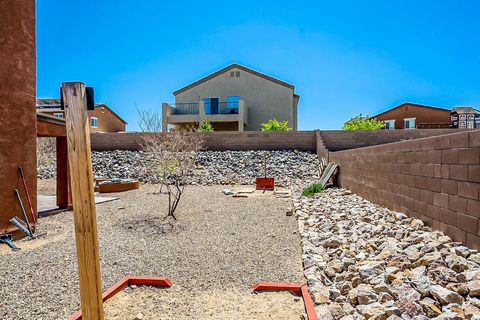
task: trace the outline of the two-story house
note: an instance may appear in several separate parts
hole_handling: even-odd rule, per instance
[[[293,85],[238,64],[233,64],[173,92],[175,103],[162,103],[162,127],[165,132],[169,126],[198,126],[199,122],[206,120],[210,122],[216,131],[257,131],[261,129],[261,124],[275,118],[280,121],[287,121],[292,130],[297,130],[297,108],[299,97],[294,91]]]

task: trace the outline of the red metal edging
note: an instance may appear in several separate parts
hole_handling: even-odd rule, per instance
[[[308,320],[318,320],[314,307],[313,301],[308,291],[308,286],[304,284],[292,283],[285,283],[263,282],[259,282],[252,287],[252,291],[287,291],[291,292],[300,293],[304,302],[305,309],[307,314]]]
[[[127,276],[124,277],[102,294],[102,299],[103,303],[104,303],[116,294],[121,291],[126,287],[132,285],[141,285],[159,287],[171,287],[173,284],[169,278],[165,277],[157,277],[135,276]],[[67,319],[70,320],[82,320],[82,314],[81,309]]]

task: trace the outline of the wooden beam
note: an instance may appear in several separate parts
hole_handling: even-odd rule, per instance
[[[71,209],[72,207],[71,194],[69,188],[68,158],[67,140],[66,137],[57,137],[56,140],[56,195],[57,205],[59,208],[66,209],[66,208]]]
[[[84,320],[104,320],[102,297],[102,290],[99,258],[98,241],[94,195],[90,141],[85,85],[80,82],[68,82],[62,84],[62,94],[65,105],[65,115],[68,150],[68,163],[70,174],[70,180],[73,204],[78,267],[80,286],[81,309]]]

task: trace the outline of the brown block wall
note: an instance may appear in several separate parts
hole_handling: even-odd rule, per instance
[[[339,181],[340,185],[375,203],[420,219],[430,226],[444,232],[455,240],[460,241],[473,248],[480,249],[480,230],[479,226],[480,210],[479,186],[480,180],[480,130],[440,136],[350,150],[329,153],[330,160],[340,165]]]
[[[314,131],[292,131],[288,132],[216,132],[203,134],[206,149],[214,151],[237,150],[282,150],[286,149],[315,152],[316,150],[316,137]],[[93,151],[120,150],[140,150],[141,146],[142,136],[148,135],[148,133],[95,133],[91,135],[91,145]]]
[[[207,149],[212,150],[272,150],[293,149],[316,152],[318,148],[324,151],[325,156],[327,151],[335,151],[382,144],[445,134],[455,132],[461,132],[457,129],[420,129],[416,130],[388,130],[366,131],[300,131],[278,132],[215,132],[204,135]],[[142,136],[148,134],[132,132],[126,133],[105,133],[91,134],[92,150],[98,151],[113,150],[139,150]]]
[[[23,217],[13,191],[15,187],[19,189],[25,208],[29,211],[27,202],[18,171],[18,166],[22,166],[26,175],[27,183],[34,209],[36,211],[36,122],[35,100],[36,94],[35,83],[36,79],[35,54],[35,0],[0,0],[0,10],[1,14],[0,23],[1,37],[0,44],[0,207],[0,233],[15,230],[8,221],[14,216]]]

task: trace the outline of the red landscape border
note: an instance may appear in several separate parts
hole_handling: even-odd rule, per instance
[[[102,300],[104,303],[116,294],[121,291],[126,287],[132,285],[138,285],[160,287],[171,287],[173,284],[169,278],[165,277],[158,277],[136,276],[125,276],[119,281],[102,294]],[[82,314],[81,310],[79,310],[67,320],[82,320]]]
[[[305,309],[307,313],[308,320],[318,320],[314,307],[313,301],[308,291],[308,287],[306,284],[290,283],[261,282],[259,282],[252,287],[252,291],[286,291],[298,293],[302,296],[304,303]]]

